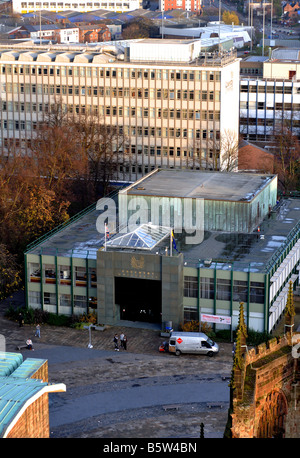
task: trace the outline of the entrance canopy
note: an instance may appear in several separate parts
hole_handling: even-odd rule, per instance
[[[171,232],[171,228],[167,227],[159,226],[154,225],[150,223],[146,223],[148,224],[143,224],[131,232],[122,234],[123,235],[118,234],[109,241],[106,242],[107,247],[116,248],[124,248],[144,250],[151,250],[159,244],[165,239],[170,236]]]

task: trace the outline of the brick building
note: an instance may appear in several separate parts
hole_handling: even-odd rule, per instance
[[[256,171],[260,173],[275,173],[274,162],[274,154],[271,152],[265,149],[252,144],[242,139],[239,145],[238,156],[238,167],[239,171]]]
[[[287,19],[296,19],[299,15],[300,7],[300,3],[298,2],[290,2],[292,3],[287,3],[283,6],[283,10],[284,18]]]
[[[160,8],[162,11],[166,11],[171,10],[180,9],[197,13],[197,12],[200,13],[201,7],[201,0],[160,0]]]
[[[104,25],[95,26],[91,25],[87,25],[83,26],[79,26],[79,42],[82,43],[94,43],[107,41],[111,41],[111,33],[108,28]]]
[[[0,438],[48,438],[50,433],[49,428],[49,393],[66,391],[65,384],[48,384],[48,364],[47,360],[28,358],[24,361],[22,354],[16,353],[0,352]]]

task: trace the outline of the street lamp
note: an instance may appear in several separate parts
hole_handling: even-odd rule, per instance
[[[91,342],[91,329],[93,325],[91,324],[88,326],[84,326],[84,329],[88,329],[89,331],[89,341],[88,348],[93,348],[93,346]]]

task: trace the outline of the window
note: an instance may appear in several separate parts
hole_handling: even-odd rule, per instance
[[[204,299],[214,299],[214,282],[213,278],[200,277],[200,297]]]
[[[44,304],[51,305],[56,305],[56,295],[57,294],[53,293],[44,292]]]
[[[198,296],[198,281],[197,277],[191,276],[185,276],[184,279],[184,296],[187,297],[192,297],[197,298]]]
[[[76,286],[85,286],[86,284],[86,271],[85,267],[81,267],[77,266],[75,268],[75,276]]]
[[[189,307],[185,307],[184,310],[184,323],[192,321],[198,321],[199,319],[199,317],[198,312],[196,308]]]
[[[217,279],[217,299],[219,300],[223,300],[230,301],[231,295],[231,282],[230,280],[222,279]]]
[[[86,308],[87,304],[87,300],[86,296],[78,295],[74,295],[74,305],[75,307]]]
[[[28,296],[30,306],[31,305],[41,305],[40,292],[36,291],[29,291]]]
[[[60,297],[60,306],[71,307],[71,295],[69,294],[61,294]]]
[[[247,281],[242,281],[234,280],[233,291],[233,299],[234,301],[243,302],[247,302],[248,290],[248,286]]]
[[[60,266],[60,283],[63,284],[71,284],[71,273],[70,266],[62,266],[64,265]]]
[[[29,275],[30,279],[30,282],[40,282],[40,265],[37,263],[29,263],[28,266]]]
[[[264,302],[264,295],[265,297],[264,290],[264,283],[258,282],[251,282],[250,285],[250,302],[263,304]]]
[[[55,267],[56,266],[52,265],[45,264],[44,266],[45,278],[45,282],[48,283],[55,283],[56,281],[56,276]]]

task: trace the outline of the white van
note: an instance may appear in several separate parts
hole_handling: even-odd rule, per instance
[[[178,356],[182,353],[204,354],[209,356],[213,356],[219,352],[219,346],[209,338],[206,334],[199,332],[172,332],[170,336],[169,343],[169,352],[174,353]]]

